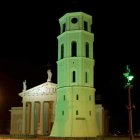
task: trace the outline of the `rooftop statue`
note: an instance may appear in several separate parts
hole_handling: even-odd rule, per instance
[[[23,91],[26,91],[27,89],[27,84],[25,79],[23,82]]]
[[[52,74],[51,70],[49,68],[47,71],[48,77],[47,82],[51,82]]]

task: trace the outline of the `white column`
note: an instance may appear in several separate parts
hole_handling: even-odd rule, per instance
[[[48,105],[49,106],[47,102],[44,102],[44,123],[43,121],[44,127],[44,134],[47,134],[49,132],[48,129],[48,119],[49,117],[48,112],[49,114],[48,107],[49,109]]]
[[[34,120],[35,116],[35,112],[34,114],[35,110],[34,112],[35,108],[35,103],[33,101],[31,104],[31,135],[34,135],[35,131]]]
[[[27,109],[27,115],[26,120],[27,124],[26,122],[27,127],[26,125],[27,134],[30,134],[31,127],[30,129],[31,125],[31,102],[29,102],[27,103],[28,107],[26,107]]]
[[[40,130],[42,136],[44,133],[44,122],[43,124],[44,120],[42,119],[44,119],[43,115],[44,117],[44,113],[43,109],[44,111],[43,106],[43,102],[40,102],[40,128],[41,132]]]
[[[22,117],[23,115],[22,128],[22,134],[26,134],[26,102],[23,102],[23,112]]]

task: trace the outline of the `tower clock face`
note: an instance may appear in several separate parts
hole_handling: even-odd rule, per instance
[[[74,24],[78,22],[78,19],[75,17],[74,16],[71,20],[72,23]]]

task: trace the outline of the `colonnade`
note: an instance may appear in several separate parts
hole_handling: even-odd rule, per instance
[[[50,133],[53,121],[53,102],[51,101],[27,101],[23,102],[23,116],[22,121],[23,119],[22,126],[22,132],[23,134],[36,135],[48,135]]]

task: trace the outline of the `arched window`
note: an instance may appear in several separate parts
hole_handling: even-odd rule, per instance
[[[76,115],[78,115],[78,110],[76,110]]]
[[[64,115],[64,109],[62,112],[62,115]]]
[[[77,55],[77,44],[74,40],[71,45],[72,48],[71,52],[72,50],[72,57],[78,56]]]
[[[62,33],[65,32],[66,28],[66,24],[64,22],[62,29]]]
[[[91,95],[89,95],[89,101],[91,101]]]
[[[64,102],[65,100],[65,94],[64,96]]]
[[[85,47],[86,57],[89,57],[89,44],[90,43],[86,42]]]
[[[85,72],[85,83],[88,83],[88,74],[89,73]]]
[[[89,111],[89,115],[91,116],[91,111]]]
[[[72,73],[72,82],[76,82],[76,72],[74,70]]]
[[[87,21],[84,21],[84,30],[87,31],[88,31],[88,25]]]
[[[62,43],[61,48],[61,59],[65,58],[64,57],[64,45]]]
[[[76,100],[79,100],[79,97],[77,93],[76,98]]]

